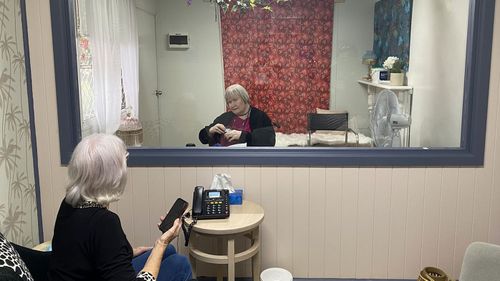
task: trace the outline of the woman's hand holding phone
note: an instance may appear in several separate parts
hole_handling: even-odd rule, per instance
[[[175,219],[175,220],[172,227],[162,234],[160,238],[159,237],[159,242],[165,245],[168,245],[171,241],[177,237],[178,237],[181,226],[181,222],[182,223],[180,219]],[[161,221],[165,220],[164,219],[163,215],[161,218]],[[160,226],[161,222],[157,224]]]
[[[177,237],[179,233],[179,230],[181,226],[181,220],[178,218],[173,221],[173,222],[171,227],[167,230],[157,239],[149,257],[146,262],[142,271],[149,272],[155,280],[159,273],[160,267],[164,253],[171,241]],[[161,217],[161,222],[157,224],[159,228],[161,223],[162,224],[165,218]]]
[[[175,219],[181,218],[185,212],[188,207],[189,204],[187,202],[180,198],[178,198],[174,203],[169,211],[166,216],[161,218],[161,222],[159,226],[160,231],[165,232],[170,228],[173,226]]]

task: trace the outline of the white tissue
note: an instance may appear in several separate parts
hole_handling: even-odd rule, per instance
[[[214,189],[218,190],[225,189],[229,190],[230,193],[233,193],[235,191],[231,181],[231,176],[227,174],[223,173],[221,174],[216,174],[213,179],[210,189]]]

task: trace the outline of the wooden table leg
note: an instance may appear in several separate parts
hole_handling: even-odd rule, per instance
[[[189,250],[188,248],[189,257],[191,265],[193,277],[195,280],[197,276],[196,267],[196,260]],[[190,240],[189,242],[189,246],[190,248],[194,248],[195,246],[196,235],[192,235]]]
[[[252,233],[252,244],[255,243],[259,243],[259,248],[257,252],[252,258],[252,269],[253,281],[260,281],[260,275],[261,267],[260,262],[261,264],[260,255],[261,255],[260,250],[260,248],[259,227],[257,227]]]
[[[189,256],[192,270],[193,277],[195,280],[197,276],[196,271],[196,259],[190,254]]]
[[[228,247],[227,251],[228,261],[228,281],[234,281],[235,279],[235,242],[234,238],[229,238],[228,241]]]
[[[222,254],[224,249],[223,244],[223,238],[221,237],[217,237],[216,240],[217,254]],[[224,269],[223,265],[218,265],[216,266],[217,270],[217,276],[216,280],[219,281],[223,281],[224,273]]]

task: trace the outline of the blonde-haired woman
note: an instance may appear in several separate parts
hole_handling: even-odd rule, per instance
[[[189,262],[186,258],[175,253],[175,248],[169,243],[178,236],[181,223],[177,219],[173,227],[160,236],[153,247],[141,247],[132,249],[121,226],[119,217],[108,209],[110,203],[119,200],[123,193],[126,182],[128,153],[122,140],[113,135],[95,134],[85,138],[76,146],[68,167],[68,174],[70,182],[67,189],[65,198],[61,205],[57,216],[52,244],[52,254],[49,273],[49,279],[53,281],[66,280],[151,280],[185,281],[191,279],[191,270]]]
[[[200,142],[212,146],[227,146],[239,143],[245,143],[249,146],[275,146],[275,132],[271,120],[266,113],[250,105],[250,101],[248,93],[244,87],[238,84],[234,84],[226,88],[224,97],[227,105],[228,111],[219,116],[209,125],[200,130],[199,135]]]

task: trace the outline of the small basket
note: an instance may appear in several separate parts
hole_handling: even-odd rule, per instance
[[[136,130],[130,130],[124,131],[120,130],[116,131],[116,135],[124,141],[124,142],[127,146],[138,147],[142,146],[143,142],[143,128]]]

